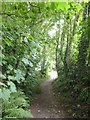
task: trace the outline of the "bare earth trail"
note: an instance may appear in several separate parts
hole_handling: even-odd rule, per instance
[[[54,92],[53,94],[52,85],[52,81],[54,81],[50,79],[48,80],[43,82],[40,87],[41,87],[41,93],[35,96],[34,99],[34,100],[30,108],[30,109],[32,113],[34,118],[64,118],[66,117],[66,113],[64,113],[64,109],[63,111],[60,104],[60,102],[58,102],[56,98]]]

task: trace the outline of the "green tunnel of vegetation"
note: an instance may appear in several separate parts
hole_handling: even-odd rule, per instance
[[[1,3],[2,9],[0,12],[0,19],[2,19],[0,26],[2,30],[0,33],[2,36],[2,41],[0,45],[1,50],[0,57],[3,60],[0,60],[0,71],[2,67],[2,71],[0,74],[2,81],[0,81],[0,88],[2,85],[2,89],[0,89],[0,100],[2,103],[2,109],[1,113],[3,118],[9,117],[24,118],[28,118],[33,116],[28,110],[30,106],[31,100],[33,94],[39,92],[38,87],[40,80],[43,76],[47,76],[48,72],[52,70],[54,66],[57,71],[58,77],[53,84],[55,88],[59,92],[63,93],[64,97],[67,95],[71,96],[69,98],[80,102],[88,104],[90,101],[89,89],[90,73],[90,2],[86,3],[84,2],[80,3],[76,2],[48,2],[46,3],[42,2],[38,3],[32,2],[21,2],[23,3],[15,2],[5,2]]]

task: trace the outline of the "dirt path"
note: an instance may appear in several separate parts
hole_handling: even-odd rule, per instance
[[[52,85],[52,80],[50,79],[46,81],[44,81],[41,85],[41,91],[43,91],[39,94],[35,96],[33,103],[30,108],[30,109],[32,113],[34,118],[63,118],[65,117],[65,113],[64,112],[60,106],[60,102],[59,104],[56,98],[55,100],[55,94],[53,92],[52,87],[51,83]]]

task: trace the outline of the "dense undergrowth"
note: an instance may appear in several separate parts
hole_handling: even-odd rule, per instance
[[[54,83],[53,83],[58,92],[64,93],[63,94],[63,95],[67,96],[66,102],[68,98],[69,99],[72,99],[73,101],[74,103],[74,101],[77,102],[89,103],[90,102],[89,89],[87,85],[87,87],[82,84],[81,86],[81,84],[79,85],[75,80],[71,80],[69,79],[65,80],[66,78],[61,75],[61,76],[54,81]]]
[[[61,76],[62,77],[60,77],[53,82],[53,89],[54,91],[57,95],[59,99],[60,103],[64,104],[63,105],[63,107],[70,116],[73,117],[78,118],[76,117],[85,118],[83,117],[88,118],[89,116],[89,106],[90,100],[89,91],[88,87],[84,87],[83,85],[78,85],[80,84],[75,83],[75,81],[69,79],[68,78],[66,82],[65,79],[65,78]]]
[[[89,116],[89,105],[90,101],[89,88],[89,83],[87,86],[82,83],[84,82],[78,83],[80,82],[76,79],[71,77],[73,76],[72,75],[67,77],[66,79],[65,74],[62,73],[62,71],[61,69],[60,75],[53,83],[53,88],[56,94],[57,94],[60,101],[66,109],[71,116],[71,113],[73,117],[88,118]]]

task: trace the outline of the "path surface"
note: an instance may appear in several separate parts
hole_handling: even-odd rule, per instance
[[[50,80],[44,81],[41,85],[41,90],[42,92],[40,94],[36,95],[32,104],[30,108],[30,109],[32,113],[34,118],[63,118],[65,117],[65,113],[64,112],[60,106],[60,102],[57,101],[57,99],[55,99],[55,94],[53,93],[52,86],[52,81],[54,80],[48,79]]]

